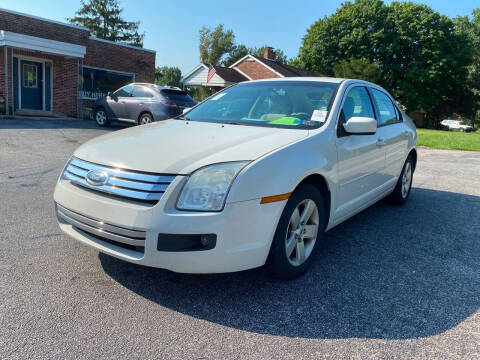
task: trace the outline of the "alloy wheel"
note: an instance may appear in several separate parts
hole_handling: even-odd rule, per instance
[[[295,266],[300,266],[306,261],[311,254],[316,241],[319,227],[319,211],[314,201],[310,199],[305,199],[297,205],[291,216],[287,230],[285,244],[286,254],[289,262]]]
[[[101,110],[98,110],[96,113],[95,117],[97,124],[102,125],[104,125],[106,121],[106,115],[105,111]]]
[[[143,125],[151,123],[152,121],[151,117],[147,115],[143,115],[145,116],[142,116],[140,123]]]

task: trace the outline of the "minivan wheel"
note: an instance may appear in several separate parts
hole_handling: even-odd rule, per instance
[[[325,204],[321,193],[314,185],[306,184],[295,190],[289,199],[280,218],[274,237],[267,262],[267,267],[272,274],[277,277],[286,280],[293,279],[305,273],[313,260],[315,254],[324,238],[325,220]]]
[[[403,168],[394,191],[390,194],[389,199],[392,203],[399,205],[405,204],[407,200],[410,193],[413,179],[413,171],[414,173],[413,165],[413,161],[411,156],[409,156],[406,161]]]
[[[147,113],[145,113],[141,115],[139,119],[139,125],[143,125],[148,124],[153,122],[153,119],[151,115]]]
[[[98,126],[102,126],[103,127],[109,125],[109,123],[106,112],[104,108],[97,108],[95,111],[95,120]]]

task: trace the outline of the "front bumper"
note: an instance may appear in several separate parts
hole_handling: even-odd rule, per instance
[[[99,233],[85,232],[73,222],[59,216],[59,225],[62,231],[71,237],[104,253],[134,263],[185,273],[216,273],[240,271],[261,266],[265,264],[278,221],[286,201],[266,204],[260,204],[260,199],[228,203],[222,212],[193,212],[179,211],[175,209],[175,202],[185,177],[177,176],[158,203],[153,206],[115,198],[80,188],[66,180],[60,180],[57,184],[54,195],[55,202],[59,207],[88,218],[107,224],[115,231],[131,231],[139,239],[144,241],[129,248],[118,246],[113,241],[105,241]],[[199,251],[158,251],[159,234],[216,234],[216,243],[213,249]]]

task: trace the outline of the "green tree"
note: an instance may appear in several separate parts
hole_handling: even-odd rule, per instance
[[[181,70],[177,67],[161,66],[163,67],[155,67],[155,83],[159,85],[173,86],[182,88],[182,84],[181,77],[182,77]]]
[[[351,58],[348,60],[342,60],[338,63],[334,65],[334,73],[335,77],[342,78],[350,78],[363,80],[368,81],[375,83],[380,83],[382,78],[382,74],[377,63],[373,63],[368,60],[364,59],[359,59]]]
[[[275,60],[278,62],[286,64],[288,63],[287,57],[283,50],[279,49],[274,49],[275,56]],[[263,58],[264,56],[265,49],[267,48],[267,44],[258,48],[251,48],[250,50],[250,54],[258,56]]]
[[[203,26],[199,31],[199,47],[201,62],[208,64],[218,65],[222,63],[222,59],[235,48],[235,36],[232,30],[225,30],[223,24],[219,24],[213,29]]]
[[[457,32],[451,19],[436,12],[426,5],[403,2],[393,2],[387,6],[380,0],[357,0],[353,2],[347,1],[333,15],[320,19],[309,28],[303,39],[296,64],[309,70],[331,76],[335,74],[335,65],[344,60],[348,61],[352,58],[361,59],[378,65],[378,69],[382,74],[382,84],[411,111],[424,111],[432,115],[441,103],[452,98],[466,78],[468,72],[467,68],[471,61],[471,47],[465,37]]]
[[[75,13],[75,17],[66,19],[73,24],[83,26],[89,29],[93,36],[107,40],[126,43],[137,46],[142,47],[145,34],[139,34],[139,22],[133,22],[125,21],[121,16],[123,9],[119,7],[118,0],[88,0],[88,2],[81,0],[81,8]]]
[[[232,50],[228,53],[222,62],[222,65],[227,67],[233,64],[251,52],[250,51],[245,45],[235,45]]]
[[[476,124],[480,118],[480,8],[473,9],[471,18],[468,16],[457,16],[454,21],[456,30],[461,36],[463,36],[469,40],[473,51],[472,56],[472,62],[469,68],[469,73],[468,80],[464,85],[458,97],[458,101],[455,105],[458,107],[454,110],[459,111],[458,106],[461,105],[461,110],[467,117],[471,117]]]

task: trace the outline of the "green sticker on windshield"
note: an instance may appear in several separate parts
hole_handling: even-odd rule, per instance
[[[295,126],[302,125],[302,120],[298,118],[285,116],[286,117],[281,117],[275,120],[269,122],[269,124],[278,125],[284,125]]]

